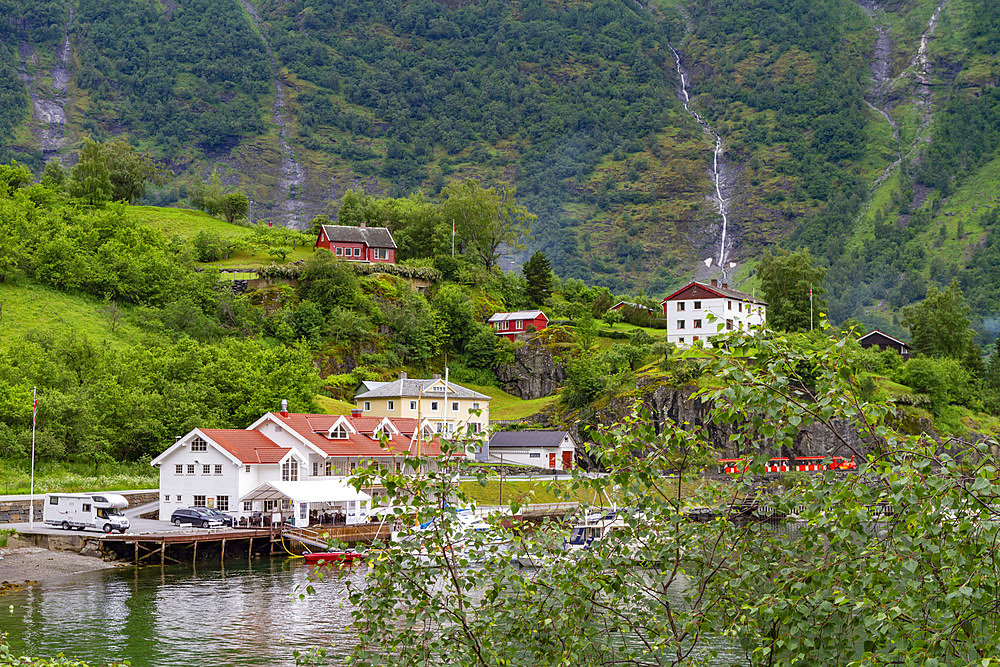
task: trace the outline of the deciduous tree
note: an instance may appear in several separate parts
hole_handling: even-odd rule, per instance
[[[490,271],[494,266],[504,248],[513,251],[523,249],[523,242],[529,235],[530,225],[537,218],[523,206],[515,203],[516,187],[505,184],[485,189],[477,179],[468,179],[462,182],[448,186],[441,192],[446,198],[442,210],[446,221],[454,221],[461,241],[466,252],[471,253]]]
[[[767,321],[771,327],[784,331],[804,331],[809,329],[812,321],[819,322],[821,313],[825,312],[826,304],[822,295],[826,293],[822,285],[826,270],[815,265],[807,247],[791,252],[778,248],[775,253],[767,252],[762,255],[757,273],[761,286],[761,292],[767,304]]]

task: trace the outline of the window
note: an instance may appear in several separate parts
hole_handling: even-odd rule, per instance
[[[312,476],[319,476],[319,463],[315,461],[313,462],[312,463]]]
[[[193,464],[188,464],[186,467],[186,474],[191,475],[195,474],[195,465]]]
[[[373,248],[372,251],[374,259],[381,260],[388,260],[388,249],[380,248]]]
[[[183,470],[184,466],[181,464],[176,464],[175,467],[175,474],[179,474],[177,475],[183,474]]]
[[[701,309],[702,305],[700,304],[703,302],[699,301],[694,301],[694,306],[693,304],[694,309]]]
[[[685,311],[685,306],[686,306],[685,302],[681,301],[677,303],[676,311],[681,312]]]
[[[731,330],[734,328],[732,319],[727,319],[726,322],[726,328],[727,330]]]
[[[245,471],[246,473],[250,473],[251,471],[251,467],[250,465],[246,465],[245,467]]]
[[[228,495],[222,495],[216,497],[216,508],[221,511],[229,511],[229,499]]]
[[[728,310],[732,310],[732,303],[731,301],[727,301],[727,308]]]
[[[481,432],[482,425],[480,423],[476,422],[471,422],[472,428],[473,428],[473,432],[477,434]]]
[[[336,255],[338,256],[342,256],[343,252],[342,248],[338,247],[336,249]]]
[[[394,402],[393,400],[389,400],[388,402],[387,400],[387,410],[389,411],[393,411],[394,409]]]
[[[685,342],[684,336],[679,338],[679,343],[682,344]]]
[[[223,473],[223,468],[222,464],[215,464],[214,467],[214,474],[217,475],[222,475]]]
[[[277,505],[277,500],[264,500],[263,503],[263,512],[271,512]]]
[[[169,494],[165,494],[164,497],[164,502],[169,502],[170,498],[170,496]]]
[[[346,428],[341,424],[336,428],[331,431],[331,439],[348,439],[348,434]]]
[[[87,503],[83,503],[85,504],[82,504],[82,510],[86,512],[92,511],[91,510],[91,504]]]
[[[298,481],[298,460],[293,458],[282,464],[282,481]]]
[[[206,441],[199,437],[196,437],[191,443],[191,452],[202,452],[207,451],[207,445]]]
[[[194,495],[193,505],[196,507],[207,507],[206,500],[206,495]]]
[[[252,510],[252,501],[244,501],[243,504],[243,511],[246,512],[251,512]]]
[[[400,461],[396,461],[395,464],[395,472],[400,473],[402,470],[402,464]]]
[[[431,401],[431,412],[435,412],[439,411],[439,401]]]
[[[459,409],[459,402],[453,400],[451,410],[457,412]]]
[[[678,320],[677,323],[677,329],[684,329],[685,327],[685,321],[683,320]]]
[[[529,458],[541,458],[541,453],[536,452],[533,452],[529,453]]]
[[[417,410],[417,401],[410,401],[410,410]]]
[[[693,328],[698,329],[702,328],[702,320],[700,319],[696,319],[694,320],[693,321]]]
[[[699,340],[700,338],[698,336],[694,336],[692,340],[694,342],[700,341]]]
[[[325,465],[325,476],[333,476],[333,464],[332,460],[326,460]]]
[[[499,330],[504,331],[508,330],[509,323],[505,321],[501,321],[503,322],[499,322],[498,326]]]
[[[366,412],[371,410],[370,403],[370,401],[365,401],[364,404],[364,408],[363,408]]]
[[[472,410],[476,411],[480,410],[480,403],[478,402],[474,402],[472,405]]]
[[[743,305],[741,301],[738,305],[738,312],[742,312],[743,308]]]
[[[176,501],[178,504],[182,504],[182,495],[177,495],[176,497]]]
[[[50,496],[49,501],[50,504],[54,505],[58,505],[59,500],[58,496]]]
[[[203,464],[202,469],[202,473],[203,475],[207,475],[211,474],[212,468],[213,467],[209,464]]]
[[[350,472],[353,473],[355,472],[357,464],[357,463],[353,461],[351,462],[350,463]]]
[[[354,253],[353,253],[355,257],[360,257],[361,255],[361,249],[359,248],[354,248]]]
[[[523,321],[519,320],[515,321],[515,329],[518,330],[522,330],[523,328]]]

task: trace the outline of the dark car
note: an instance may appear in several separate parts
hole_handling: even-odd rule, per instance
[[[193,508],[195,509],[199,509],[219,519],[228,527],[232,527],[234,524],[234,518],[233,516],[215,508]]]
[[[181,508],[174,511],[171,516],[171,521],[175,526],[179,526],[183,524],[188,524],[205,528],[222,526],[224,523],[221,519],[208,513],[205,508]]]

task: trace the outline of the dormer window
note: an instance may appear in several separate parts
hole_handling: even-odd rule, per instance
[[[330,430],[330,439],[348,439],[348,434],[347,429],[342,424]]]

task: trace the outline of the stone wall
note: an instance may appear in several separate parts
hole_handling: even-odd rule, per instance
[[[0,499],[0,524],[9,523],[29,523],[29,499],[4,500]],[[133,491],[113,492],[124,496],[128,501],[130,506],[140,505],[159,500],[159,492],[155,490],[146,490],[142,491]],[[44,498],[40,497],[32,501],[35,522],[43,521],[43,508]]]

